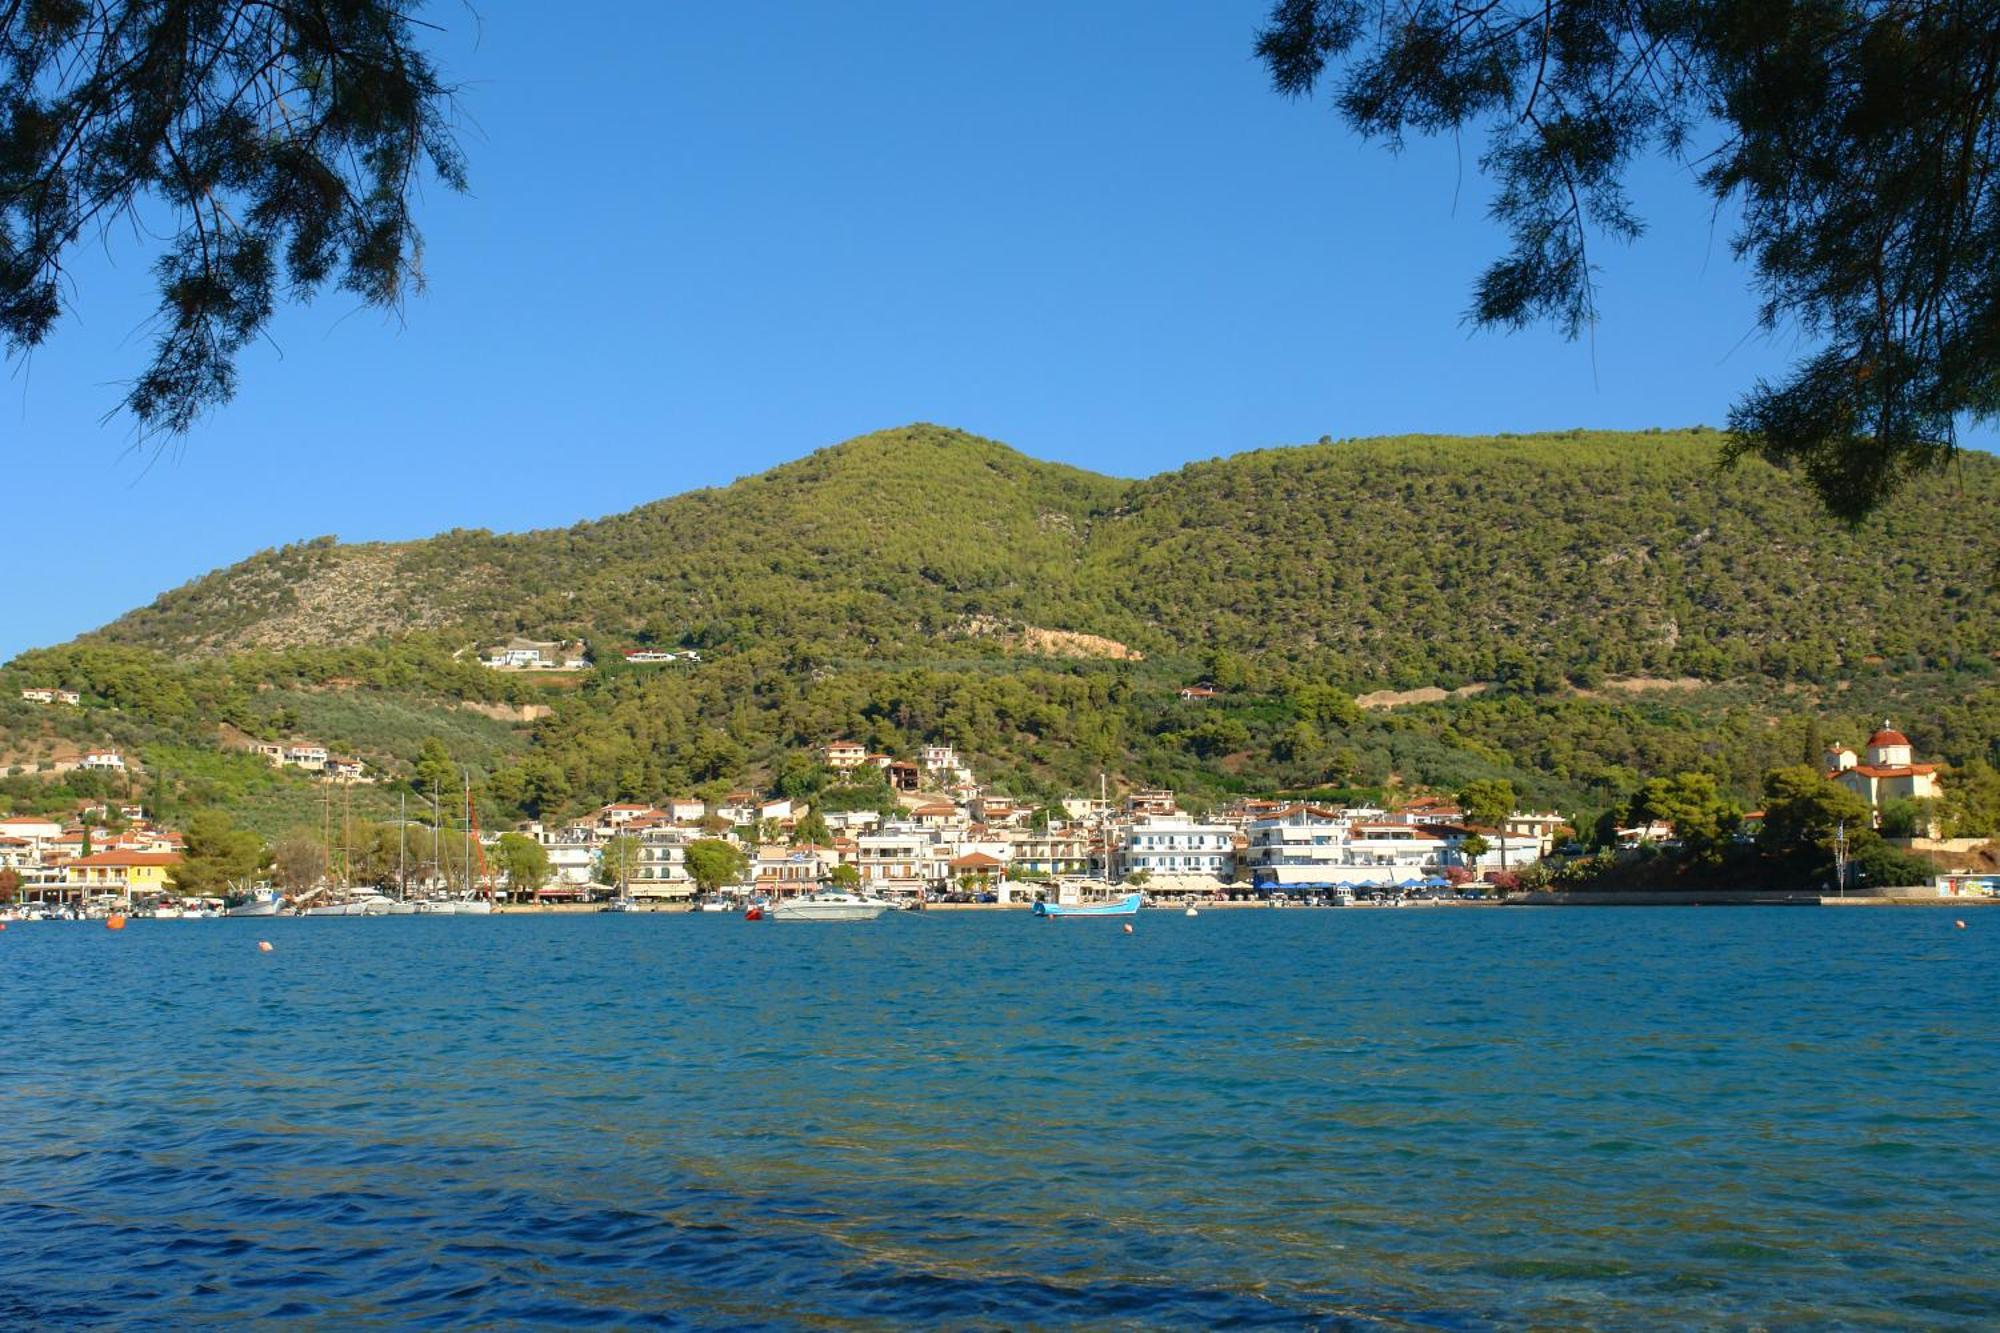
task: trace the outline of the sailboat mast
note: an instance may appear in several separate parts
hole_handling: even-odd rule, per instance
[[[398,872],[398,896],[400,901],[407,901],[406,848],[407,840],[407,792],[399,795],[399,849]]]

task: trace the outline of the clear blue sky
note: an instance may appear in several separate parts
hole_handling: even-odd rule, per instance
[[[1652,234],[1632,249],[1602,250],[1604,319],[1592,343],[1468,332],[1460,323],[1474,276],[1499,246],[1469,148],[1417,143],[1401,158],[1353,139],[1326,107],[1278,99],[1250,51],[1265,1],[644,5],[592,8],[478,0],[429,6],[440,62],[463,85],[471,195],[426,191],[427,291],[397,323],[333,294],[281,318],[272,344],[247,356],[240,397],[165,456],[133,451],[123,421],[101,422],[146,356],[150,251],[125,235],[78,258],[73,311],[52,342],[0,384],[0,461],[12,578],[0,611],[0,656],[69,637],[212,568],[291,539],[404,539],[456,526],[511,530],[560,525],[752,472],[858,433],[922,419],[998,437],[1032,454],[1130,476],[1249,448],[1338,436],[1720,423],[1734,394],[1799,350],[1757,334],[1746,284],[1699,196],[1662,164],[1642,176]]]

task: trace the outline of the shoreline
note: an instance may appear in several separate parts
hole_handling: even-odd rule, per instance
[[[1638,891],[1622,893],[1566,893],[1523,895],[1502,901],[1420,900],[1398,903],[1353,903],[1339,908],[1305,907],[1269,900],[1225,901],[1150,904],[1141,914],[1182,914],[1190,905],[1200,913],[1250,911],[1368,911],[1490,910],[1502,908],[1762,907],[1771,908],[1899,908],[2000,907],[2000,900],[1980,896],[1824,895],[1721,890],[1717,891]],[[509,904],[496,907],[495,916],[643,915],[740,917],[740,910],[704,914],[679,904],[637,908],[609,914],[596,904]],[[919,913],[1030,913],[1033,904],[1025,903],[930,903]]]

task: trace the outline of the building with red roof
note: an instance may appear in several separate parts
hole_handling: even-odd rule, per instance
[[[1915,762],[1910,739],[1885,720],[1882,727],[1868,739],[1864,756],[1857,756],[1852,749],[1837,744],[1828,751],[1828,777],[1864,798],[1875,812],[1878,821],[1882,805],[1893,800],[1938,800],[1943,794],[1937,775],[1939,764]]]

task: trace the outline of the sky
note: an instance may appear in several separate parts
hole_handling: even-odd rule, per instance
[[[1742,389],[1785,368],[1801,345],[1759,332],[1745,272],[1684,171],[1648,161],[1634,177],[1650,233],[1633,247],[1600,246],[1602,320],[1589,339],[1470,331],[1462,320],[1477,273],[1501,250],[1472,143],[1414,142],[1400,155],[1353,137],[1326,104],[1280,99],[1250,50],[1265,0],[790,4],[567,6],[479,0],[428,5],[431,50],[459,92],[470,191],[423,190],[426,292],[390,318],[334,291],[284,315],[243,361],[239,396],[167,450],[136,446],[116,404],[147,356],[151,248],[124,232],[76,254],[69,311],[52,339],[0,380],[0,488],[12,577],[0,606],[0,658],[85,631],[215,567],[287,541],[408,539],[455,527],[513,530],[559,526],[751,473],[867,431],[927,420],[998,438],[1034,456],[1135,477],[1242,450],[1333,437],[1719,424]]]

